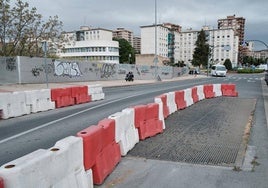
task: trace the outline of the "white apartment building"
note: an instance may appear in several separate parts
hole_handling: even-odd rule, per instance
[[[207,30],[205,31],[208,37],[208,42],[210,46],[211,52],[211,56],[210,60],[211,64],[223,64],[226,59],[230,59],[231,62],[233,67],[237,67],[238,65],[238,61],[237,63],[238,58],[239,44],[239,37],[236,35],[234,30],[230,28],[231,29],[217,29]]]
[[[191,66],[192,58],[193,60],[193,55],[195,47],[195,43],[197,39],[199,31],[188,30],[184,32],[175,32],[174,48],[174,62],[183,61],[187,66]]]
[[[63,33],[64,41],[63,46],[58,55],[63,58],[70,58],[89,61],[107,63],[114,63],[119,64],[119,44],[117,41],[113,41],[112,38],[113,36],[112,31],[105,29],[99,28],[95,29],[91,29],[88,27],[82,26],[79,31]]]
[[[155,54],[155,25],[150,25],[148,26],[141,26],[141,54]],[[158,56],[167,57],[168,57],[168,34],[170,33],[169,28],[165,27],[162,25],[157,25],[157,42],[156,52]]]
[[[191,66],[194,51],[196,46],[195,45],[197,39],[200,31],[195,30],[188,30],[180,32],[176,31],[172,31],[168,28],[162,25],[157,25],[157,55],[164,57],[169,57],[168,52],[173,50],[174,52],[173,56],[174,62],[183,61],[187,66]],[[226,59],[230,59],[232,63],[233,67],[237,67],[238,51],[239,42],[238,36],[235,36],[235,33],[233,29],[210,29],[207,27],[203,28],[206,33],[208,43],[212,51],[210,61],[211,64],[223,64]],[[155,25],[149,26],[141,26],[141,54],[155,54]],[[173,39],[171,39],[175,41],[170,41],[170,35],[173,35]],[[173,48],[175,49],[168,49]]]

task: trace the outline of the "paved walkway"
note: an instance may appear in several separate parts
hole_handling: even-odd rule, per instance
[[[113,187],[114,188],[134,188],[132,187],[145,188],[151,187],[160,188],[268,188],[268,146],[267,148],[268,138],[267,122],[268,114],[268,90],[264,81],[262,80],[264,103],[260,100],[257,105],[259,105],[255,112],[255,120],[251,132],[250,140],[247,151],[245,155],[245,160],[241,168],[208,166],[158,160],[152,160],[144,158],[132,157],[123,157],[121,161],[113,172],[112,172],[101,186],[94,186],[101,188]],[[261,110],[263,106],[265,107],[265,111]]]
[[[124,80],[108,80],[106,81],[96,81],[82,82],[78,82],[58,83],[49,83],[47,88],[53,88],[68,87],[78,85],[92,85],[99,84],[103,87],[121,86],[134,85],[140,84],[153,83],[158,82],[155,80],[135,80],[132,82],[127,82]],[[42,83],[44,84],[14,84],[0,85],[0,92],[4,92],[21,91],[29,90],[42,89],[46,89],[47,87],[47,83]],[[162,80],[162,82],[175,81],[179,80],[192,79],[197,79],[207,77],[204,75],[196,75],[198,76],[190,75],[185,75],[171,79]]]

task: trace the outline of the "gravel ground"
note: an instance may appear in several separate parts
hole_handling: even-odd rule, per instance
[[[240,153],[244,154],[245,146],[243,146],[243,137],[245,129],[255,108],[256,101],[253,99],[249,99],[222,97],[218,97],[201,101],[183,110],[173,113],[165,120],[166,128],[163,133],[147,139],[138,143],[129,153],[128,156],[143,157],[149,159],[153,159],[178,162],[182,162],[198,164],[203,164],[223,166],[234,166]]]

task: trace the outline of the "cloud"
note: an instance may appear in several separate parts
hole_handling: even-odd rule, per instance
[[[26,0],[29,4],[37,8],[38,12],[42,14],[46,18],[50,16],[58,15],[60,19],[64,24],[64,30],[68,31],[77,30],[82,25],[86,25],[94,27],[100,27],[108,29],[114,29],[118,27],[123,27],[133,31],[137,36],[140,32],[140,26],[154,24],[155,0],[79,0],[72,1],[60,0]],[[238,17],[244,17],[246,20],[246,36],[251,37],[257,37],[266,42],[268,42],[268,37],[266,33],[268,21],[268,13],[267,9],[268,5],[268,0],[259,0],[255,1],[249,0],[227,0],[223,1],[213,0],[180,0],[167,0],[163,1],[157,0],[157,9],[158,23],[168,22],[181,25],[184,30],[191,27],[196,30],[200,30],[202,26],[206,24],[212,27],[217,27],[217,20],[234,14]]]

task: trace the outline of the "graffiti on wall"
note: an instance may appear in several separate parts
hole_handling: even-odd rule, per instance
[[[7,71],[11,71],[11,72],[16,70],[17,69],[16,65],[16,61],[15,57],[8,57],[10,58],[6,58],[5,62],[6,60],[6,69]]]
[[[40,73],[43,72],[43,68],[39,67],[34,67],[34,69],[33,67],[31,71],[33,75],[33,76],[38,77],[36,76],[40,76]]]
[[[102,64],[101,71],[100,69],[101,74],[101,78],[110,78],[114,76],[115,76],[116,72],[116,64]]]
[[[53,65],[51,64],[44,64],[40,66],[34,66],[36,67],[32,68],[31,72],[34,77],[36,77],[40,76],[42,72],[44,72],[48,74],[54,73],[53,72]]]
[[[82,76],[81,69],[80,71],[79,64],[76,62],[64,62],[57,60],[55,60],[54,63],[54,72],[56,76],[67,76],[71,78],[72,77],[78,77]]]

